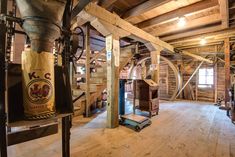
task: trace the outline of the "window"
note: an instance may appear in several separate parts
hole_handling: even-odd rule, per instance
[[[208,87],[212,87],[212,86],[214,83],[214,72],[213,68],[202,68],[200,69],[199,70],[199,83],[198,87],[204,88]]]

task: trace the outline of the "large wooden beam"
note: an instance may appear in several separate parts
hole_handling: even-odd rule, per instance
[[[106,41],[107,61],[107,127],[110,128],[114,128],[118,126],[119,125],[118,112],[118,108],[119,88],[119,66],[120,60],[119,62],[120,54],[120,48],[119,37],[114,34],[109,34],[111,35],[106,36]]]
[[[201,61],[204,61],[209,63],[213,63],[214,62],[210,60],[198,55],[196,55],[192,53],[190,53],[186,51],[181,51],[180,53],[191,57]]]
[[[118,0],[102,0],[100,5],[104,8],[108,8]]]
[[[216,0],[204,0],[206,1],[201,1],[191,5],[183,7],[179,9],[177,9],[159,16],[153,18],[142,22],[137,24],[138,27],[142,29],[150,28],[151,27],[164,23],[177,19],[179,17],[185,16],[185,15],[199,12],[200,11],[208,9],[214,7],[218,5],[218,1]]]
[[[177,24],[168,26],[163,28],[162,27],[158,29],[154,29],[154,31],[148,33],[155,35],[156,36],[161,36],[174,33],[185,30],[193,29],[199,27],[200,27],[211,24],[217,23],[221,21],[219,12],[215,14],[211,14],[213,15],[206,16],[192,20],[190,20],[188,21],[186,26],[182,27],[178,27]]]
[[[107,127],[110,128],[115,128],[119,126],[118,112],[119,100],[118,102],[119,94],[119,81],[120,55],[120,43],[119,41],[120,37],[129,35],[130,33],[127,32],[101,19],[96,18],[91,21],[91,25],[99,31],[105,38],[106,47],[105,48],[106,52],[107,72]]]
[[[91,0],[79,0],[75,7],[73,9],[71,13],[71,18],[72,20],[77,16],[80,11],[82,11],[83,8],[89,3],[90,3]]]
[[[114,29],[112,28],[108,30],[113,30],[113,31],[121,29],[122,31],[127,32],[127,35],[130,34],[132,35],[127,37],[129,37],[141,42],[146,43],[150,42],[151,43],[156,45],[164,50],[169,52],[174,53],[174,47],[171,45],[161,40],[157,37],[155,37],[152,35],[140,29],[126,21],[120,18],[118,15],[110,13],[110,12],[92,3],[89,3],[85,8],[79,15],[80,18],[85,19],[88,21],[93,21],[97,20],[97,19],[106,23],[110,26],[113,26],[117,28],[118,29]],[[190,55],[193,56],[198,56],[196,55]],[[205,59],[210,62],[212,61]],[[198,57],[196,58],[200,58],[202,57]]]
[[[150,43],[147,43],[145,44],[148,49],[149,49],[150,53],[151,60],[152,76],[152,80],[158,84],[159,84],[160,68],[160,54],[162,50],[162,48],[154,44]]]
[[[137,6],[133,8],[126,12],[123,16],[124,19],[128,20],[130,18],[140,15],[156,8],[162,5],[171,1],[173,0],[153,0],[155,1],[151,0],[153,1],[148,1]]]
[[[229,38],[228,38],[224,40],[224,47],[225,63],[225,105],[227,109],[229,107],[228,104],[230,98],[229,97],[230,80],[230,45]]]
[[[229,3],[228,5],[229,1],[228,3],[229,0],[219,0],[220,10],[221,17],[222,21],[222,27],[224,28],[228,28],[229,26],[229,5],[228,7]]]
[[[188,31],[179,33],[177,34],[166,36],[160,38],[164,41],[169,41],[179,39],[188,37],[198,35],[209,33],[216,32],[216,31],[220,31],[222,29],[221,25],[216,25],[214,26],[209,27],[205,28],[204,28],[193,30]]]
[[[102,20],[109,24],[117,27],[128,32],[133,35],[133,39],[135,37],[136,40],[140,40],[142,42],[150,42],[155,44],[171,52],[174,52],[174,48],[172,46],[156,37],[134,26],[128,22],[120,18],[118,15],[110,13],[110,12],[92,3],[89,3],[85,8],[79,15],[82,19],[85,19],[89,21],[93,21],[97,18],[100,20]]]
[[[191,42],[200,40],[202,37],[203,36],[205,38],[215,38],[230,37],[235,36],[235,28],[231,28],[227,29],[219,31],[208,33],[200,35],[196,35],[192,36],[179,39],[176,39],[169,42],[171,44],[178,44],[187,42]]]

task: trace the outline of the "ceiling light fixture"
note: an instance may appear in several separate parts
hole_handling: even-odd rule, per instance
[[[178,25],[180,27],[184,27],[186,24],[186,18],[184,17],[180,17],[178,20],[177,26]]]
[[[208,41],[204,38],[203,37],[200,41],[200,45],[205,45],[207,42]]]

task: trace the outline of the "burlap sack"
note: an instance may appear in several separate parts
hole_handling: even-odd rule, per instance
[[[50,117],[55,114],[55,108],[54,104],[55,100],[54,83],[54,57],[52,53],[46,52],[37,53],[29,49],[25,49],[22,54],[22,58],[23,86],[24,111],[26,119],[42,119]]]

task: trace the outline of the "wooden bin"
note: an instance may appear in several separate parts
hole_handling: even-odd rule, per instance
[[[134,110],[137,109],[141,110],[142,111],[147,111],[149,112],[149,116],[152,117],[153,115],[157,115],[159,111],[159,96],[158,91],[159,87],[158,86],[155,82],[150,79],[147,79],[143,80],[134,80],[134,85],[133,83],[134,88],[134,92],[133,90],[135,103],[137,99],[139,102],[138,104],[134,103]]]

